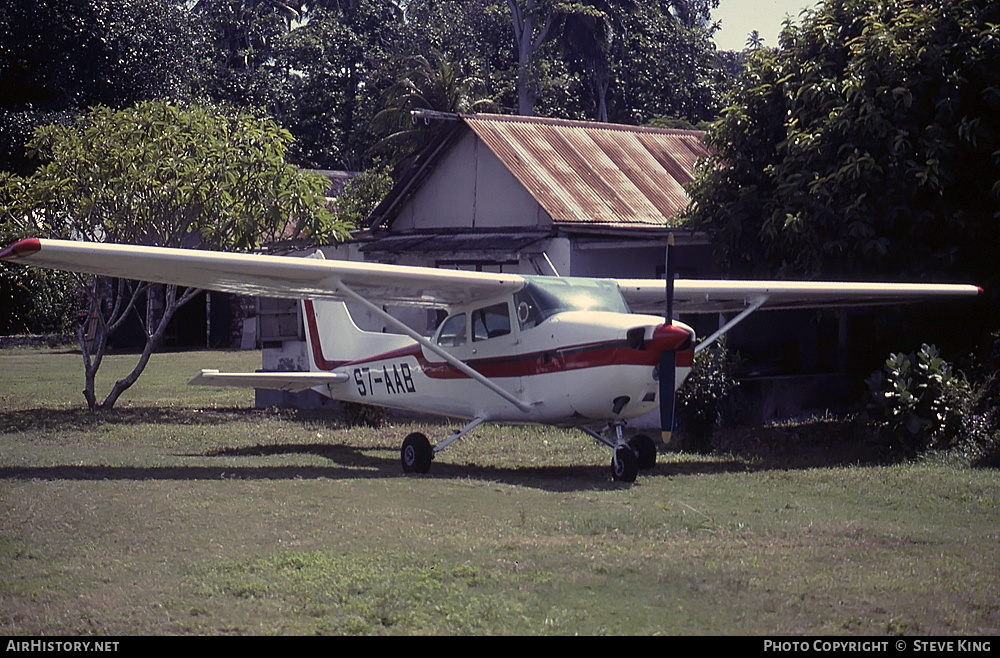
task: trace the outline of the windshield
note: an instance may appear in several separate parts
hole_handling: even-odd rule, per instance
[[[615,281],[598,279],[563,277],[524,276],[529,284],[515,295],[515,303],[518,317],[522,329],[533,326],[558,313],[569,311],[604,311],[620,313],[629,313],[628,308]]]

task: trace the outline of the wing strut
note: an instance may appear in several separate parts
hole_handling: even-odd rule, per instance
[[[343,283],[338,281],[337,286],[346,296],[364,306],[392,326],[415,340],[422,346],[433,352],[466,375],[482,384],[512,404],[523,412],[528,413],[532,407],[449,353],[408,326],[362,296]]]
[[[754,299],[750,305],[736,316],[715,332],[695,346],[694,351],[696,354],[709,346],[719,338],[738,324],[768,301],[768,296],[763,295]]]

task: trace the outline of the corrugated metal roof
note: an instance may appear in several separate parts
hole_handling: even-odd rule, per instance
[[[682,185],[692,180],[696,159],[709,154],[699,131],[666,130],[609,124],[502,115],[463,115],[462,119],[505,165],[556,223],[669,226],[689,201]]]

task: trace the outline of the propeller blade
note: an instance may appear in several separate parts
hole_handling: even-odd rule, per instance
[[[660,353],[659,370],[659,390],[660,410],[661,438],[664,444],[670,444],[674,423],[676,367],[676,350],[667,350]]]
[[[671,349],[661,351],[659,365],[659,390],[661,435],[662,441],[666,444],[670,443],[674,426],[675,391],[676,373],[676,351]],[[673,234],[669,234],[665,260],[665,325],[672,325],[674,289],[674,241]]]
[[[665,300],[665,324],[672,324],[675,279],[674,264],[674,238],[672,233],[668,237],[668,243],[666,251],[665,264],[666,289]]]

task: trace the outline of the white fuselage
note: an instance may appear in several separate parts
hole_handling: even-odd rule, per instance
[[[641,328],[643,337],[650,340],[662,317],[600,311],[565,311],[536,322],[523,322],[505,299],[471,309],[452,309],[452,314],[429,340],[527,405],[522,409],[463,372],[434,351],[406,336],[363,332],[355,326],[324,331],[322,313],[306,312],[314,369],[347,373],[348,381],[316,388],[322,393],[337,399],[462,418],[562,425],[590,425],[640,416],[657,408],[659,352],[630,346],[628,332]],[[327,344],[356,342],[355,351],[371,355],[339,362],[328,360],[323,352]],[[684,357],[678,361],[674,386],[679,386],[690,370],[690,360]],[[479,315],[477,311],[506,308],[507,317]],[[311,336],[322,336],[322,341],[314,341]],[[689,326],[678,325],[692,334]]]

